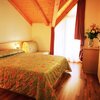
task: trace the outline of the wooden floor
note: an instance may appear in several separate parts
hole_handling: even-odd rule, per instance
[[[65,75],[64,75],[62,80],[63,82],[60,86],[59,84],[59,88],[57,88],[58,100],[100,100],[100,85],[98,81],[98,79],[96,75],[86,74],[84,73],[82,69],[82,65],[79,63],[70,63],[71,69],[72,67],[72,72],[70,73],[65,73]]]
[[[56,93],[58,97],[58,100],[100,100],[100,85],[98,81],[98,79],[96,75],[86,74],[82,71],[82,67],[80,63],[70,63],[71,69],[72,67],[72,72],[70,73],[65,73],[63,74],[61,79],[57,86],[56,87]],[[0,89],[0,100],[33,100],[35,99],[22,95],[18,94],[2,89]]]

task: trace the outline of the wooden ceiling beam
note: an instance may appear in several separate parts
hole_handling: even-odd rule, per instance
[[[66,15],[73,7],[78,1],[79,0],[71,0],[70,4],[67,5],[67,7],[63,7],[66,9],[63,9],[63,11],[59,13],[58,11],[58,14],[56,22],[56,26]],[[67,3],[68,3],[68,2],[67,1]],[[60,10],[61,10],[61,9],[60,8]]]
[[[68,0],[61,0],[59,8],[59,11],[63,6],[64,4],[65,6],[66,2],[70,1]]]
[[[39,17],[43,17],[45,24],[48,25],[50,24],[49,20],[43,10],[39,4],[37,0],[31,0],[33,3],[37,8],[40,12],[41,15],[43,15]]]
[[[57,13],[59,9],[60,1],[62,0],[55,0],[54,10],[53,15],[52,23],[52,27],[54,27],[56,22],[57,17]]]
[[[13,1],[15,0],[8,0],[15,8],[22,16],[26,19],[29,23],[30,24],[32,25],[32,21],[30,20],[26,14],[24,14],[20,7]]]

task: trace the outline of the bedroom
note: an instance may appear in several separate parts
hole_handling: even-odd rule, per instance
[[[41,23],[36,23],[33,22],[32,26],[29,22],[31,21],[28,19],[23,17],[23,15],[22,15],[18,12],[19,11],[15,9],[10,2],[7,1],[9,0],[0,0],[0,43],[4,43],[12,41],[27,41],[34,40],[38,43],[39,51],[49,51],[50,53],[50,48],[51,32],[51,27]],[[100,1],[98,0],[86,0],[86,14],[85,25],[85,29],[86,29],[93,23],[97,23],[95,24],[100,25],[100,21],[99,20],[100,14],[99,14],[97,9],[100,9],[99,4]],[[46,21],[44,16],[43,15],[42,13],[41,15],[38,15],[42,17],[42,20],[38,20],[41,21],[43,21],[43,23],[47,23],[49,21]],[[91,5],[93,9],[94,7],[94,9],[91,10]],[[37,21],[38,17],[35,20]],[[66,1],[68,0],[64,0],[62,1]],[[85,45],[87,46],[87,42]],[[99,86],[98,88],[100,89]],[[60,0],[56,0],[58,1]]]

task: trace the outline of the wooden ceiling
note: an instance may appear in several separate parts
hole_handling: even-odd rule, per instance
[[[35,23],[46,23],[44,24],[48,25],[50,24],[54,26],[56,23],[57,18],[57,13],[58,15],[59,10],[61,10],[66,3],[70,1],[70,2],[69,4],[74,1],[76,2],[79,0],[9,0],[9,1],[19,12],[30,24]],[[63,10],[60,15],[58,17],[62,17],[60,16],[63,12]],[[66,9],[68,6],[68,4],[66,8],[65,6],[65,11]]]

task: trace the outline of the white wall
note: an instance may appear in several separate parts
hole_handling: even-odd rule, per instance
[[[31,40],[32,38],[32,33],[31,35],[32,31],[32,28],[30,24],[21,16],[23,15],[20,15],[18,11],[7,1],[9,0],[0,0],[0,43],[3,42],[13,41],[18,40]]]
[[[100,0],[86,0],[86,7],[85,18],[86,16],[85,23],[85,28],[87,28],[93,23],[100,25],[100,19],[99,21],[100,17]]]
[[[34,23],[33,25],[32,23],[32,36],[33,40],[34,40],[38,43],[39,49],[39,51],[50,51],[50,44],[51,34],[51,30],[50,26],[47,26],[43,24],[38,24]]]
[[[88,29],[91,24],[95,24],[99,25],[100,28],[100,0],[86,0],[86,6],[85,19],[85,30]],[[94,39],[94,46],[97,47],[98,47],[98,40],[96,39]],[[85,45],[87,48],[88,44],[88,39],[86,39],[85,41]]]

